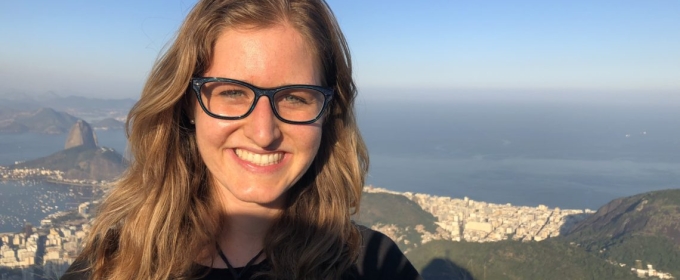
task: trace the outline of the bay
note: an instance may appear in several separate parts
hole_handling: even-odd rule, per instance
[[[0,227],[0,233],[19,231],[25,223],[29,223],[33,225],[40,225],[40,221],[50,214],[69,209],[76,208],[80,203],[92,200],[92,189],[89,187],[78,187],[55,184],[39,181],[0,181]]]

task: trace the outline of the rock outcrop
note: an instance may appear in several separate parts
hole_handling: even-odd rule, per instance
[[[80,146],[84,146],[90,148],[96,148],[98,145],[95,133],[91,127],[88,123],[82,120],[78,120],[71,128],[65,144],[65,149],[67,149]]]

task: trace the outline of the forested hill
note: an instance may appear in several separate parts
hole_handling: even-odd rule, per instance
[[[368,226],[383,232],[392,237],[402,250],[406,251],[419,245],[422,241],[421,234],[422,231],[434,232],[437,230],[436,219],[432,214],[425,211],[416,203],[403,196],[385,193],[363,193],[361,207],[359,213],[353,217],[356,223]],[[422,226],[422,230],[418,231]]]
[[[614,261],[632,264],[637,260],[653,263],[657,269],[667,271],[674,275],[680,275],[680,189],[674,189],[646,193],[614,200],[602,207],[594,214],[571,229],[564,239],[578,244],[587,250]]]
[[[497,242],[478,243],[466,242],[456,242],[440,240],[432,241],[410,251],[407,256],[426,280],[453,279],[559,279],[638,279],[630,272],[630,268],[610,264],[605,260],[576,246],[557,240],[548,239],[540,242],[525,242],[508,240]]]
[[[594,240],[618,238],[632,235],[666,237],[680,248],[680,200],[680,189],[667,190],[651,192],[614,200],[603,206],[593,215],[576,225],[568,232],[566,236]]]

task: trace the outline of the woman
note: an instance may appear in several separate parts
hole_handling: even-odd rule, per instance
[[[127,126],[130,150],[134,158],[129,169],[103,204],[85,249],[62,279],[419,279],[418,274],[390,239],[383,235],[353,224],[349,217],[358,207],[368,163],[368,155],[355,121],[353,106],[356,91],[352,78],[349,52],[343,36],[327,4],[321,0],[206,1],[198,3],[186,18],[174,43],[155,65],[138,102],[130,112]]]

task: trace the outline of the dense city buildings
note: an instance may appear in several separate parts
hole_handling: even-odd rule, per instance
[[[91,202],[84,202],[77,207],[78,213],[68,212],[59,212],[51,215],[42,220],[40,226],[34,228],[28,224],[20,233],[0,233],[0,266],[4,267],[21,269],[22,272],[33,271],[36,267],[40,268],[40,275],[44,277],[62,275],[68,267],[75,259],[82,248],[90,230],[90,221]],[[10,279],[33,279],[38,273],[32,272],[30,273],[22,273],[21,278],[17,275]]]
[[[395,192],[384,189],[367,186],[365,192],[381,192],[402,195],[415,202],[424,210],[435,216],[438,220],[437,225],[449,234],[423,234],[422,243],[426,243],[434,239],[445,239],[454,241],[483,242],[491,242],[509,239],[525,241],[540,241],[558,235],[596,211],[588,209],[580,210],[572,210],[556,208],[549,208],[543,204],[537,207],[519,206],[514,206],[510,204],[497,204],[475,201],[468,198],[460,199],[407,192]]]
[[[631,272],[632,272],[640,278],[657,277],[655,278],[664,279],[675,279],[670,273],[666,273],[655,270],[651,264],[647,265],[647,269],[637,268],[631,268]]]
[[[110,183],[105,180],[70,179],[64,178],[64,172],[57,170],[49,170],[41,168],[22,168],[10,169],[0,166],[0,180],[13,180],[17,181],[28,180],[43,180],[55,183],[80,186],[106,186]]]

